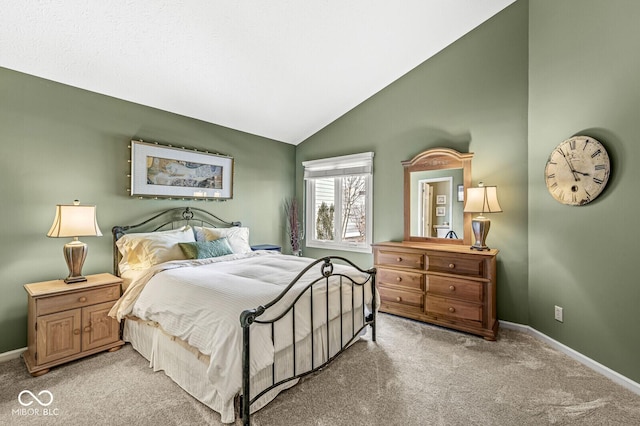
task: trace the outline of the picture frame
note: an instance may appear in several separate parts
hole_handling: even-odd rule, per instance
[[[442,194],[438,195],[436,195],[436,204],[440,205],[445,204],[446,204],[446,195]]]
[[[459,184],[458,186],[457,184],[457,201],[459,202],[463,202],[464,200],[464,186],[463,184]]]
[[[440,217],[445,216],[446,212],[446,207],[436,207],[436,216]]]
[[[141,141],[132,140],[130,145],[131,153],[131,182],[130,195],[142,198],[147,197],[169,199],[227,200],[233,198],[233,189],[234,161],[233,157],[192,149],[167,146]]]

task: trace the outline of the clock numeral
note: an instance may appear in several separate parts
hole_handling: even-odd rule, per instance
[[[577,140],[573,139],[571,140],[569,145],[570,145],[571,150],[575,150],[576,146],[576,141]]]
[[[595,170],[605,170],[605,165],[595,165]]]
[[[575,203],[577,202],[577,197],[575,193],[573,193],[571,194],[572,198],[572,202]]]
[[[601,185],[601,183],[602,185],[604,181],[601,179],[595,177],[594,176],[593,181],[596,183]]]
[[[556,188],[558,185],[557,181],[556,183],[555,181],[551,186],[550,184],[550,188]]]
[[[557,163],[553,161],[549,161],[549,164],[556,165],[557,165]]]
[[[594,158],[602,153],[601,149],[597,149],[591,156],[591,158]]]
[[[555,174],[555,173],[551,174],[550,174],[546,177],[549,179],[554,179],[556,177]]]

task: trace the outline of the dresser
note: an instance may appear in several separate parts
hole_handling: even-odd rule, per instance
[[[102,351],[119,349],[124,343],[120,338],[120,326],[116,320],[108,316],[108,313],[121,294],[122,279],[107,273],[92,275],[88,275],[86,282],[68,284],[61,280],[55,280],[23,285],[28,295],[28,349],[24,354],[24,360],[28,370],[34,377],[47,373],[51,367]]]
[[[446,244],[403,241],[405,242],[382,242],[373,245],[375,266],[377,270],[377,285],[381,299],[380,311],[389,313],[478,335],[488,340],[495,340],[498,329],[498,323],[496,315],[496,258],[499,250],[478,251],[472,250],[466,245],[452,245]]]

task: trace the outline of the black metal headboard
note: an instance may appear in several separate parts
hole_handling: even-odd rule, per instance
[[[241,222],[237,221],[231,222],[226,221],[211,213],[201,208],[185,207],[179,207],[162,211],[147,219],[142,222],[132,225],[117,225],[112,228],[113,244],[114,274],[119,275],[118,265],[121,259],[120,253],[116,245],[117,240],[125,234],[139,232],[154,232],[179,228],[184,225],[216,227],[237,227],[241,226]]]

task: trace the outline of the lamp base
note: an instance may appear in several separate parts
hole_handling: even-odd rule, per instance
[[[490,226],[490,220],[482,216],[478,216],[472,220],[472,230],[474,234],[475,239],[475,243],[469,249],[481,251],[490,249],[485,243],[486,237],[488,233]]]
[[[75,239],[73,241],[64,245],[63,250],[69,271],[69,276],[63,280],[65,283],[69,284],[87,281],[87,278],[82,275],[82,267],[88,251],[88,245]]]

